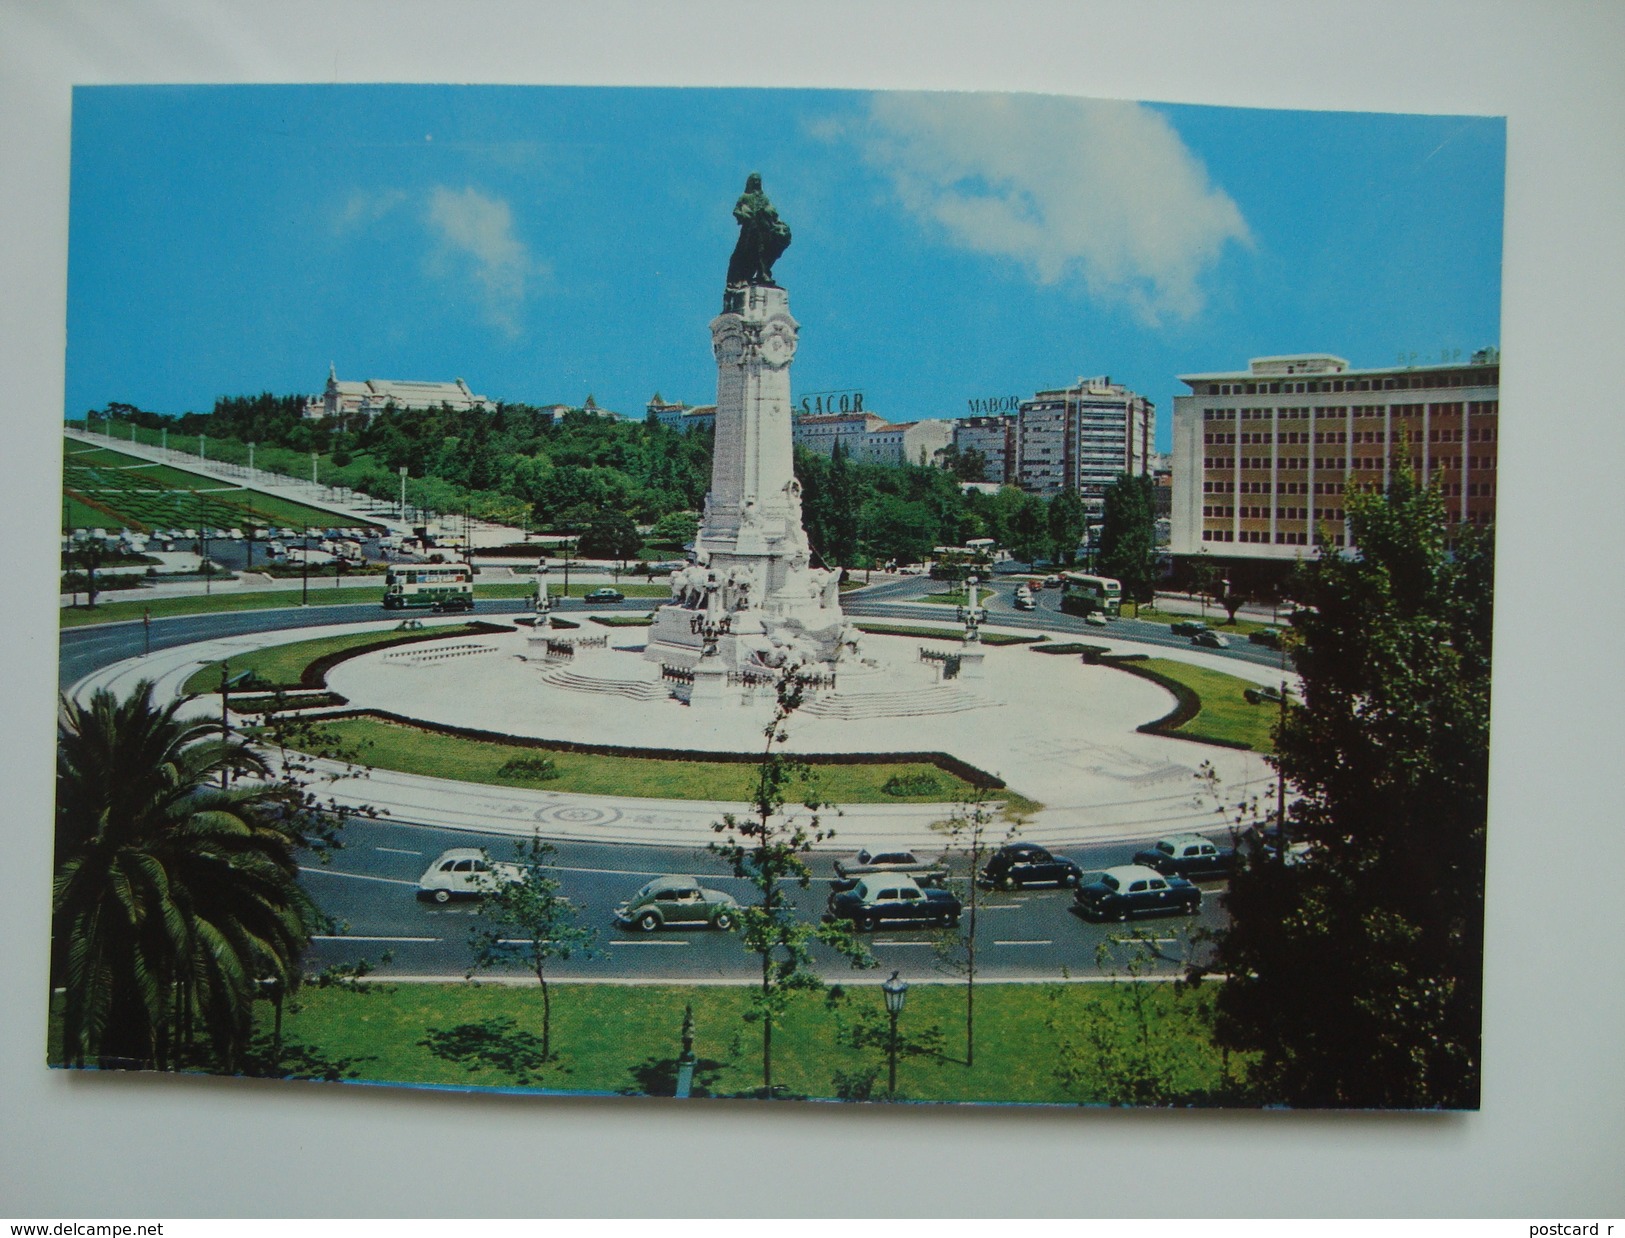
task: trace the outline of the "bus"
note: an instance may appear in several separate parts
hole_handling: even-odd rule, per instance
[[[933,557],[930,575],[931,579],[959,582],[973,574],[985,581],[990,577],[993,564],[995,541],[989,538],[971,540],[964,546],[938,546],[933,548]]]
[[[1062,589],[1061,606],[1062,612],[1086,616],[1098,610],[1111,618],[1119,615],[1121,602],[1121,585],[1117,579],[1077,572],[1066,572],[1061,575]]]
[[[465,563],[444,564],[412,564],[392,565],[387,570],[382,604],[385,609],[430,608],[436,612],[474,610],[474,600],[471,565]]]

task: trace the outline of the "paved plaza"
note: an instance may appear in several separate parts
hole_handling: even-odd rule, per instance
[[[982,678],[939,685],[934,667],[917,661],[920,646],[951,650],[958,642],[866,635],[861,648],[881,668],[841,677],[836,694],[815,694],[789,724],[788,751],[804,753],[946,752],[992,774],[1045,807],[1021,830],[1026,839],[1055,842],[1147,837],[1178,829],[1215,827],[1212,805],[1198,803],[1196,775],[1202,762],[1212,762],[1233,798],[1265,791],[1272,774],[1259,754],[1140,733],[1135,729],[1172,709],[1172,695],[1146,680],[1069,655],[1043,655],[1023,645],[988,648]],[[432,723],[549,740],[712,751],[758,752],[772,703],[689,706],[664,695],[658,668],[641,659],[642,628],[601,628],[588,622],[574,635],[609,635],[608,647],[581,651],[564,666],[531,660],[528,629],[362,655],[331,669],[328,684],[359,708],[375,708]],[[468,784],[377,769],[344,793],[384,809],[400,821],[525,833],[539,826],[551,837],[629,842],[703,843],[711,839],[710,823],[741,805],[596,796]],[[265,646],[356,631],[392,631],[392,621],[271,632],[208,641],[114,664],[75,686],[76,695],[102,685],[124,693],[138,677],[154,678],[163,697],[174,697],[197,666]],[[946,805],[850,805],[837,825],[844,840],[925,844]],[[1262,683],[1276,682],[1279,672],[1202,653],[1158,650],[1157,654],[1205,664]],[[1137,651],[1131,641],[1090,639],[1120,654]],[[191,707],[202,715],[218,711],[218,698],[204,697]],[[643,698],[608,690],[605,685],[644,685]],[[890,716],[842,716],[879,707]],[[456,645],[467,651],[438,657]]]

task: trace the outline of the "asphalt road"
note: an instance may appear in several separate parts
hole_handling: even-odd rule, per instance
[[[355,821],[345,829],[344,847],[324,864],[312,857],[306,860],[304,884],[335,923],[331,933],[317,939],[308,958],[314,970],[366,960],[382,975],[461,976],[470,968],[469,934],[480,921],[473,902],[438,904],[417,899],[417,879],[443,849],[484,845],[497,861],[514,857],[514,839],[377,821]],[[738,933],[674,928],[653,933],[620,929],[613,923],[613,909],[652,877],[672,873],[696,876],[704,885],[749,901],[749,883],[731,877],[721,858],[700,849],[559,843],[553,863],[564,893],[581,910],[578,922],[598,932],[594,955],[555,963],[549,973],[564,978],[748,981],[759,976],[759,962],[742,948]],[[1200,914],[1139,919],[1127,925],[1089,923],[1072,912],[1071,890],[1041,889],[980,894],[977,930],[979,975],[989,980],[1030,980],[1122,974],[1136,958],[1152,973],[1178,974],[1191,954],[1190,933],[1224,923],[1218,897],[1223,883],[1206,882]],[[882,929],[865,937],[883,977],[898,969],[909,980],[946,979],[959,974],[936,954],[937,933],[923,928]],[[790,889],[804,919],[817,919],[829,897],[832,859],[816,858],[811,887]],[[1070,848],[1066,853],[1088,871],[1130,861],[1131,845]],[[830,981],[863,975],[834,953],[819,950],[817,968]]]
[[[379,974],[459,976],[469,967],[468,935],[476,916],[471,904],[434,905],[416,899],[416,879],[442,849],[485,844],[499,860],[510,854],[513,839],[433,829],[397,821],[356,821],[347,828],[345,848],[325,864],[312,857],[306,862],[306,884],[336,927],[315,942],[309,959],[315,968],[391,958]],[[583,921],[600,931],[596,953],[554,965],[560,977],[747,981],[756,974],[735,933],[683,930],[646,934],[616,929],[612,909],[652,876],[689,873],[744,900],[749,886],[729,876],[716,856],[692,849],[561,842],[556,859],[565,893],[583,909]],[[1073,913],[1070,890],[985,894],[978,919],[979,969],[987,979],[1032,979],[1111,974],[1139,959],[1154,973],[1177,974],[1190,953],[1189,932],[1221,924],[1217,885],[1208,883],[1200,915],[1145,920],[1130,926],[1089,924]],[[102,666],[141,654],[149,637],[154,650],[236,634],[391,618],[376,605],[362,604],[207,614],[154,619],[148,634],[140,621],[66,629],[61,634],[59,681],[65,688]],[[913,979],[950,978],[957,973],[938,957],[930,930],[880,930],[867,939],[878,965]],[[954,607],[942,606],[940,617],[907,602],[945,587],[921,576],[892,582],[843,599],[849,615],[905,621],[954,621]],[[1011,586],[1002,584],[989,606],[991,622],[1010,627],[1100,635],[1078,617],[1059,613],[1059,591],[1040,590],[1036,612],[1017,612],[1008,604]],[[1119,618],[1103,633],[1154,645],[1189,647],[1163,625]],[[1069,853],[1086,871],[1129,862],[1132,845],[1072,849]],[[829,893],[827,859],[820,859],[811,889],[793,891],[805,917],[817,917]],[[522,599],[477,602],[477,616],[517,616],[530,610]],[[1243,643],[1212,653],[1277,666],[1275,652]],[[831,981],[853,973],[845,960],[825,953],[819,967]],[[563,611],[586,609],[578,598],[555,603]]]

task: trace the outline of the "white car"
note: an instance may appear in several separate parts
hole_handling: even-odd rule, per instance
[[[1096,610],[1088,612],[1084,617],[1085,623],[1091,626],[1102,627],[1107,626],[1107,617],[1104,612]]]
[[[418,884],[418,897],[444,904],[456,897],[473,898],[492,891],[500,884],[526,880],[524,870],[515,864],[491,861],[480,848],[454,848],[443,852],[423,873]]]

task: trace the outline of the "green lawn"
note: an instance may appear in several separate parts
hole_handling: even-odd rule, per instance
[[[645,613],[633,615],[623,614],[599,615],[592,615],[588,617],[591,622],[608,627],[647,627],[652,625],[653,615]]]
[[[236,591],[99,604],[93,609],[80,606],[61,608],[60,626],[67,627],[141,619],[148,609],[154,618],[228,611],[300,607],[303,589],[280,589],[261,592]],[[335,577],[330,582],[312,583],[309,592],[310,606],[350,605],[378,602],[381,617],[386,616],[381,607],[382,583],[359,586],[339,586]],[[534,588],[526,584],[502,583],[475,586],[475,597],[485,599],[519,599],[533,596]]]
[[[324,528],[343,522],[339,515],[267,493],[149,461],[108,448],[90,447],[75,440],[64,440],[64,490],[69,501],[65,516],[67,527],[128,527],[147,530],[157,527],[211,525],[226,528],[250,523]]]
[[[305,987],[289,1002],[284,1017],[285,1058],[335,1066],[348,1077],[383,1082],[475,1088],[524,1086],[587,1092],[671,1095],[685,1007],[693,1010],[696,1095],[749,1095],[761,1082],[759,1025],[743,1020],[751,992],[746,986],[618,985],[554,985],[552,1008],[553,1062],[543,1066],[523,1061],[541,1030],[538,986],[379,983],[354,989]],[[1189,1101],[1222,1093],[1243,1065],[1235,1055],[1227,1063],[1208,1035],[1215,985],[1179,992],[1170,984],[996,984],[977,987],[975,1068],[963,1065],[964,986],[912,984],[898,1030],[905,1046],[936,1030],[940,1050],[928,1055],[900,1054],[897,1082],[900,1100],[1104,1104],[1120,1099],[1124,1072],[1146,1056],[1168,1069],[1168,1089]],[[819,994],[795,994],[774,1035],[775,1080],[792,1096],[834,1097],[836,1075],[879,1071],[875,1096],[885,1094],[885,1048],[852,1049],[839,1033],[863,1012],[883,1019],[879,987],[862,984],[829,1002]],[[1057,1064],[1070,1059],[1080,1075],[1070,1090],[1057,1075]],[[270,1009],[261,1003],[260,1026],[269,1032]],[[1143,1000],[1143,1022],[1132,1007]]]
[[[1279,717],[1279,706],[1270,704],[1251,704],[1244,698],[1245,689],[1256,686],[1253,681],[1171,659],[1151,658],[1136,663],[1143,668],[1157,672],[1190,688],[1202,700],[1198,715],[1173,732],[1194,739],[1214,739],[1242,743],[1256,751],[1273,752],[1272,729]]]
[[[322,729],[338,747],[357,752],[360,762],[370,766],[470,782],[581,793],[669,799],[748,801],[758,771],[753,763],[612,756],[457,737],[360,716],[324,724]],[[837,804],[868,803],[946,802],[973,792],[969,783],[926,762],[889,764],[826,764],[812,767],[818,797]],[[558,776],[543,783],[501,772],[503,766],[516,757],[545,755],[554,762]],[[939,790],[895,797],[882,789],[890,777],[930,776]]]
[[[229,673],[248,671],[265,686],[253,690],[300,689],[302,675],[310,664],[327,655],[368,646],[422,640],[426,630],[379,631],[331,636],[273,646],[234,656],[229,661]],[[219,692],[222,662],[216,662],[199,669],[186,682],[182,691],[191,694]],[[451,625],[428,629],[447,638],[466,636],[477,630],[470,625]]]
[[[671,593],[669,585],[660,583],[640,583],[626,582],[612,586],[628,598],[657,598],[670,599]],[[587,593],[599,588],[607,587],[599,583],[572,581],[566,594],[562,580],[549,582],[548,591],[550,597],[583,597]]]

